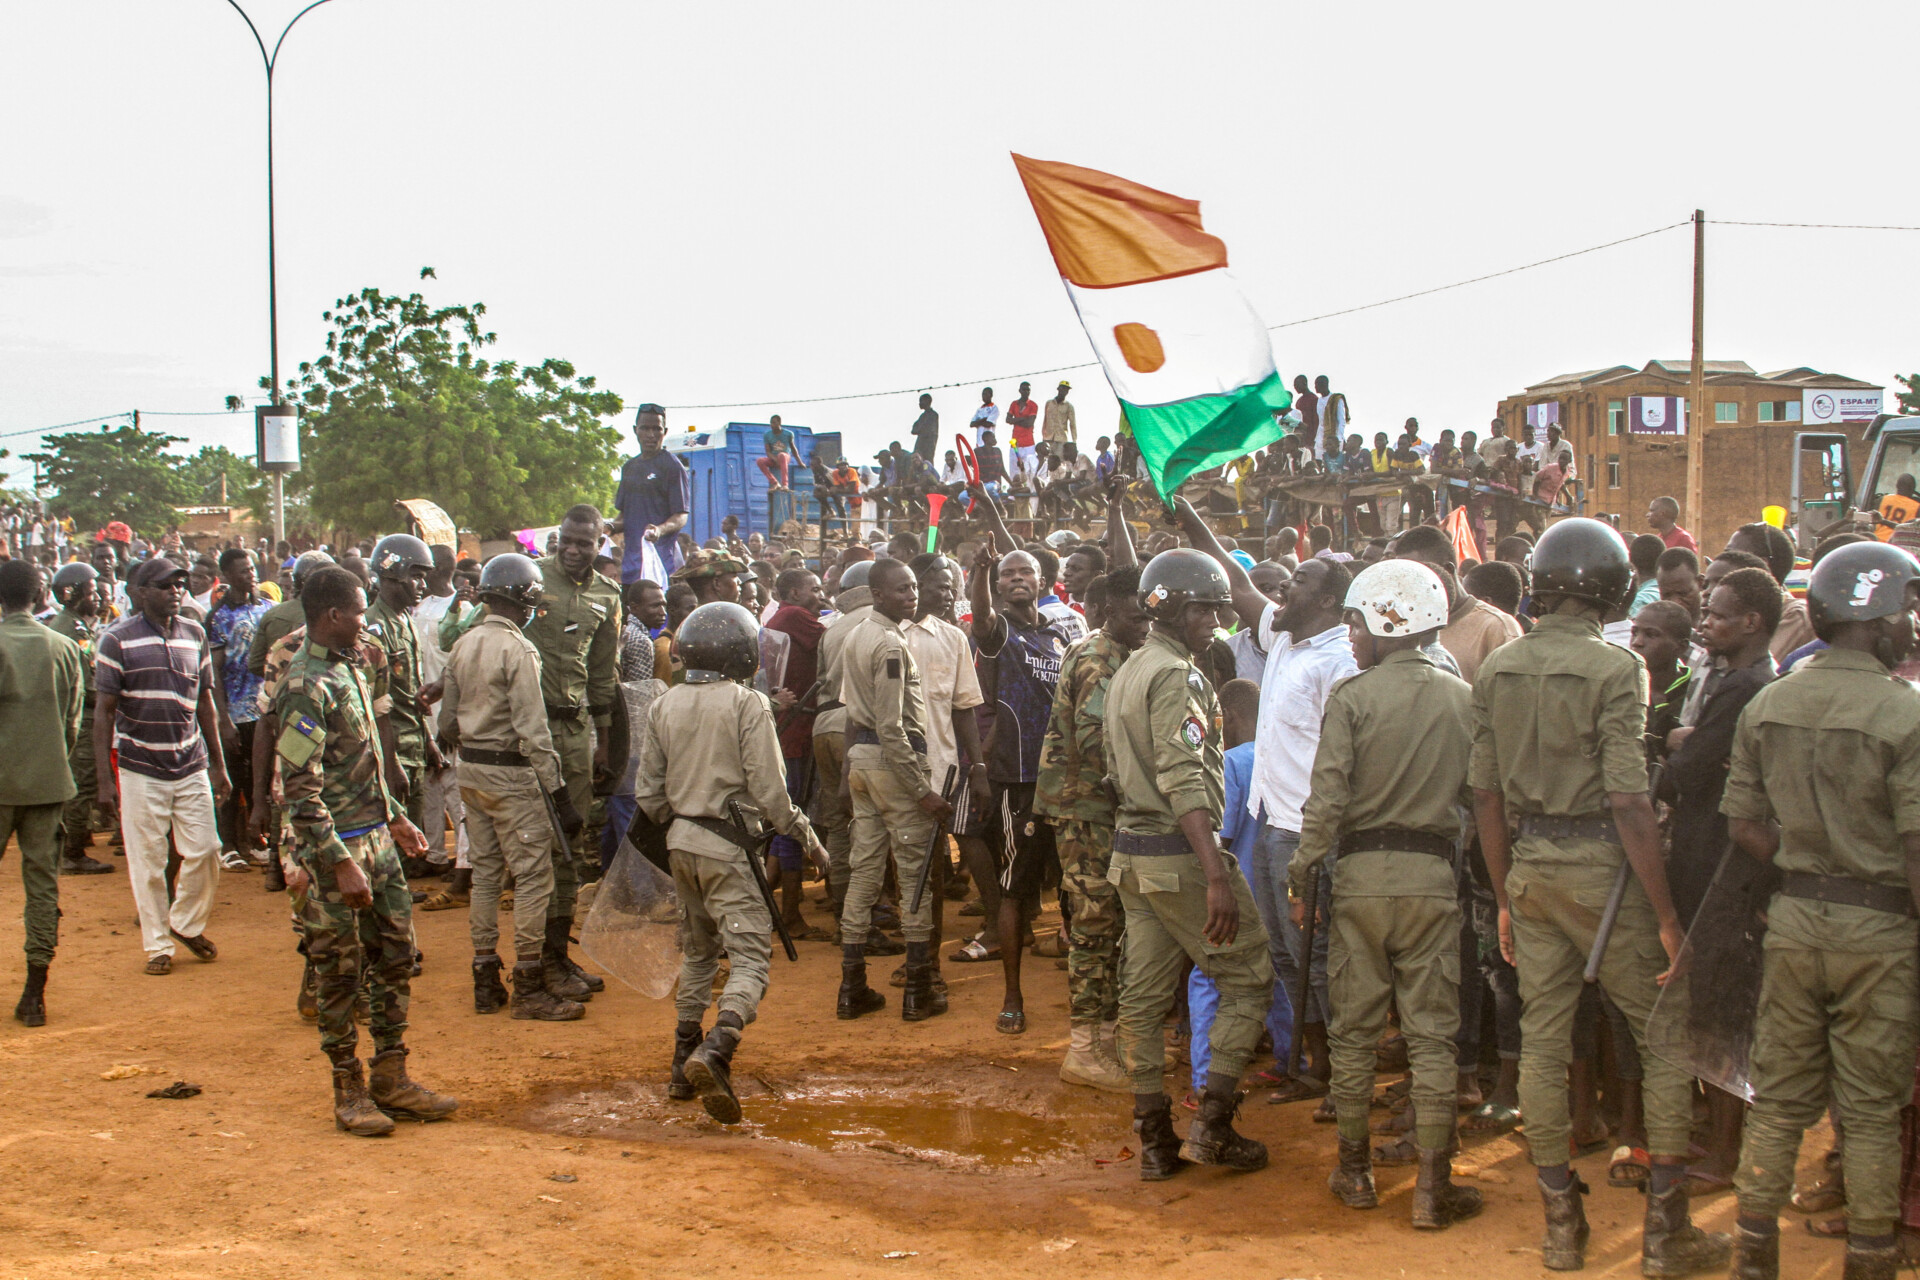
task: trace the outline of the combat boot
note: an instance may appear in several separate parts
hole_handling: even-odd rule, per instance
[[[1181,1144],[1172,1127],[1170,1098],[1162,1094],[1151,1099],[1136,1094],[1133,1125],[1139,1139],[1140,1149],[1139,1177],[1144,1181],[1166,1181],[1189,1163],[1181,1154]]]
[[[406,1060],[409,1051],[402,1045],[375,1055],[369,1065],[369,1094],[375,1106],[389,1117],[429,1122],[443,1119],[451,1115],[459,1105],[455,1098],[432,1091],[411,1080],[406,1073]]]
[[[703,1040],[703,1029],[700,1021],[679,1021],[675,1029],[675,1044],[667,1095],[672,1100],[692,1100],[696,1095],[696,1090],[687,1078],[684,1069],[687,1059]]]
[[[46,1017],[44,995],[49,966],[28,963],[26,980],[21,996],[14,1012],[14,1017],[28,1027],[40,1027],[45,1025]]]
[[[558,999],[584,1003],[592,999],[592,991],[548,951],[539,963],[546,989]]]
[[[516,963],[513,974],[513,988],[511,1002],[511,1018],[519,1020],[569,1021],[581,1019],[585,1012],[583,1004],[553,994],[546,983],[544,965],[539,961],[521,961]]]
[[[1584,1268],[1584,1251],[1590,1235],[1582,1198],[1589,1191],[1586,1185],[1575,1173],[1564,1190],[1554,1190],[1542,1180],[1539,1184],[1545,1210],[1546,1228],[1542,1246],[1543,1265],[1550,1270],[1579,1270]]]
[[[1131,1077],[1119,1068],[1117,1063],[1103,1055],[1097,1042],[1097,1026],[1091,1023],[1076,1023],[1071,1026],[1069,1048],[1060,1068],[1059,1077],[1063,1082],[1120,1093],[1132,1093]]]
[[[1269,1158],[1264,1144],[1238,1134],[1231,1125],[1244,1095],[1236,1091],[1222,1091],[1209,1088],[1203,1094],[1196,1119],[1192,1123],[1178,1154],[1191,1163],[1223,1166],[1239,1171],[1254,1171],[1265,1167]]]
[[[1862,1248],[1849,1238],[1841,1280],[1896,1280],[1901,1262],[1902,1251],[1897,1243],[1882,1248]]]
[[[738,1124],[742,1117],[741,1107],[731,1085],[731,1059],[741,1040],[743,1023],[738,1013],[726,1011],[719,1014],[715,1026],[700,1045],[688,1056],[684,1069],[686,1079],[693,1088],[710,1116],[723,1124]]]
[[[318,985],[317,976],[310,959],[305,961],[302,978],[296,1000],[296,1010],[304,1022],[316,1023],[318,1019]]]
[[[945,1013],[948,1009],[948,996],[932,987],[931,942],[907,942],[906,981],[902,997],[902,1021],[917,1022]]]
[[[58,863],[58,875],[92,875],[111,873],[114,869],[111,865],[91,858],[85,851],[86,845],[65,847]]]
[[[265,892],[285,892],[288,887],[278,852],[268,849],[263,881]]]
[[[1365,1138],[1357,1140],[1340,1137],[1338,1141],[1338,1165],[1326,1182],[1330,1191],[1349,1208],[1370,1209],[1378,1206],[1377,1192],[1373,1176],[1369,1142]]]
[[[1688,1198],[1684,1182],[1676,1181],[1664,1192],[1656,1194],[1649,1189],[1645,1197],[1641,1272],[1647,1277],[1681,1277],[1708,1270],[1718,1271],[1726,1267],[1731,1249],[1729,1237],[1722,1233],[1708,1233],[1690,1224]]]
[[[475,957],[472,963],[475,1013],[484,1015],[493,1013],[508,1005],[510,998],[501,976],[503,965],[499,956]]]
[[[859,944],[843,945],[842,979],[837,998],[837,1017],[842,1020],[851,1020],[884,1008],[886,1004],[885,996],[869,987],[863,946]]]
[[[380,1111],[369,1096],[363,1076],[362,1065],[352,1049],[348,1049],[331,1058],[334,1089],[334,1115],[338,1129],[356,1136],[377,1137],[389,1135],[395,1127],[393,1120]]]
[[[1416,1147],[1418,1170],[1412,1208],[1412,1224],[1416,1229],[1439,1230],[1480,1213],[1483,1207],[1482,1193],[1474,1188],[1455,1186],[1451,1180],[1451,1151],[1446,1148]]]
[[[570,936],[569,931],[571,922],[566,917],[553,917],[546,921],[546,954],[584,990],[585,994],[577,995],[567,992],[568,998],[585,1001],[606,988],[604,979],[588,973],[572,960],[569,954]]]
[[[1744,1227],[1737,1227],[1734,1234],[1732,1262],[1728,1280],[1779,1280],[1779,1233],[1777,1229],[1770,1232],[1754,1231]]]

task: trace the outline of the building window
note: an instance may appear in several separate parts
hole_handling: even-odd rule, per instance
[[[1621,435],[1625,420],[1625,405],[1623,400],[1608,400],[1608,435]]]
[[[1739,421],[1739,402],[1715,402],[1715,423],[1730,423]]]
[[[1607,480],[1609,489],[1617,489],[1621,487],[1621,466],[1618,455],[1609,455],[1607,466]]]
[[[1797,400],[1759,402],[1758,408],[1758,421],[1762,423],[1779,422],[1797,422],[1801,420],[1801,402]]]

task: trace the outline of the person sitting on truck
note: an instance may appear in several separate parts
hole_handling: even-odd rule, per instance
[[[1920,496],[1916,496],[1916,479],[1911,473],[1903,473],[1897,478],[1895,491],[1884,496],[1879,503],[1876,521],[1875,536],[1882,541],[1891,541],[1895,527],[1920,517]]]
[[[773,419],[773,428],[768,431],[764,439],[764,455],[756,460],[756,464],[768,481],[770,491],[784,491],[790,487],[789,474],[791,459],[790,446],[784,442],[791,439],[790,435],[779,428],[779,418],[776,414]]]

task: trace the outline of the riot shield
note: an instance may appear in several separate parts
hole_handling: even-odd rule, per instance
[[[673,881],[623,838],[607,874],[602,879],[579,939],[582,950],[605,970],[639,993],[658,1000],[672,993],[681,967],[680,925],[682,916]]]
[[[1647,1029],[1647,1049],[1690,1074],[1750,1103],[1753,1099],[1750,1065],[1755,1018],[1760,992],[1767,903],[1779,884],[1778,872],[1731,845],[1725,851],[1666,984],[1658,996]]]

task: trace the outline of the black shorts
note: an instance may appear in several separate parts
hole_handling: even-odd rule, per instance
[[[1002,892],[1024,901],[1036,901],[1049,882],[1057,885],[1059,869],[1052,824],[1032,812],[1035,784],[990,782],[991,812],[985,817],[998,837],[1002,866],[1000,878]]]

